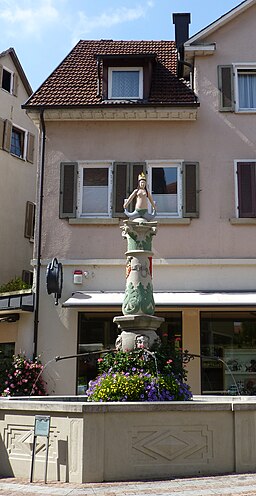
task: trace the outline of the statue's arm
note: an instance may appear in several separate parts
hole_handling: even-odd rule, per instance
[[[148,190],[148,198],[150,202],[151,206],[152,204],[153,209],[157,210],[156,209],[156,205],[150,192]]]
[[[126,208],[127,208],[127,207],[135,197],[137,193],[137,189],[135,189],[128,198],[129,199],[125,199],[124,202],[123,207]]]

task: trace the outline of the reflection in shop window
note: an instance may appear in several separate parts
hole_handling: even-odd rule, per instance
[[[254,312],[222,312],[218,313],[201,313],[201,353],[205,358],[202,359],[202,394],[208,394],[247,395],[256,395],[256,316]],[[218,356],[221,360],[217,359]]]
[[[87,313],[80,312],[78,320],[78,343],[77,354],[86,353],[108,349],[115,349],[115,342],[119,332],[117,325],[113,323],[114,314],[101,316],[91,316]],[[165,321],[157,332],[163,343],[170,343],[174,350],[179,351],[182,347],[182,317],[180,312],[164,314],[162,313],[157,316],[165,317]],[[101,353],[95,355],[93,354],[83,357],[78,358],[77,363],[77,394],[85,394],[90,380],[94,379],[98,373],[97,361]]]

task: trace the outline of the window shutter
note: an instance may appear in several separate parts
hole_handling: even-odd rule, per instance
[[[8,152],[10,152],[11,146],[12,125],[12,124],[9,120],[5,120],[4,132],[3,145],[3,149]]]
[[[125,217],[123,206],[124,200],[126,198],[131,194],[133,190],[137,188],[138,184],[138,176],[142,171],[146,174],[146,164],[138,162],[115,162],[114,165],[113,193],[113,217]],[[130,204],[128,210],[132,211],[132,207]]]
[[[255,169],[255,163],[239,162],[237,165],[238,191],[238,205],[239,217],[245,217],[247,218],[256,216],[256,192]]]
[[[29,133],[28,132],[27,141],[27,157],[26,157],[28,162],[33,163],[34,161],[34,153],[35,137],[33,134]]]
[[[130,193],[136,188],[138,187],[138,177],[141,172],[144,172],[145,176],[146,174],[146,163],[144,162],[139,163],[135,162],[137,163],[132,163],[130,166],[130,189],[131,189]]]
[[[231,64],[226,66],[218,66],[218,77],[219,99],[219,111],[234,111],[234,89],[233,68]]]
[[[2,81],[3,71],[3,67],[0,63],[0,85],[2,88]]]
[[[59,218],[75,218],[76,216],[77,187],[77,180],[78,164],[75,162],[62,162],[60,165],[60,191],[59,214]]]
[[[183,217],[192,217],[196,218],[199,217],[199,162],[184,162],[182,171],[183,173]]]
[[[3,147],[4,133],[5,126],[5,122],[4,119],[0,118],[0,149],[4,148]]]
[[[13,90],[12,92],[14,96],[17,96],[18,94],[18,77],[17,73],[14,73],[13,76]]]
[[[24,235],[24,237],[31,239],[34,239],[34,235],[35,215],[35,205],[33,202],[27,201],[26,204],[25,224]]]
[[[129,164],[125,162],[115,162],[114,167],[113,174],[114,172],[113,181],[113,217],[125,217],[123,206],[124,200],[126,198],[129,196],[129,184],[128,168]]]

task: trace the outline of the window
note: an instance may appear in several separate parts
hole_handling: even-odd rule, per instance
[[[236,201],[237,217],[246,218],[256,217],[256,161],[245,160],[247,161],[235,161],[235,171],[237,180],[236,183]]]
[[[199,203],[198,199],[199,193],[198,174],[199,166],[198,162],[177,162],[161,161],[159,162],[94,162],[64,162],[60,164],[60,218],[93,217],[125,217],[123,206],[124,199],[129,197],[132,191],[138,187],[138,177],[141,172],[148,173],[148,187],[157,203],[158,217],[199,217]],[[136,204],[130,204],[129,208],[132,212]]]
[[[109,67],[108,72],[108,99],[143,99],[143,71],[142,67],[124,67],[126,68],[118,67]]]
[[[25,132],[20,129],[13,127],[12,126],[11,142],[11,146],[10,153],[11,153],[21,158],[25,157],[24,156],[24,150],[25,136]]]
[[[24,237],[25,237],[32,241],[34,238],[35,217],[35,205],[33,202],[27,201],[26,204],[25,223],[24,233]]]
[[[78,213],[80,217],[86,216],[109,217],[111,212],[110,198],[111,174],[111,165],[108,163],[85,163],[80,165],[79,169],[78,184],[79,189],[78,204]]]
[[[0,118],[0,148],[8,152],[17,157],[32,163],[34,162],[34,158],[35,136],[27,131],[12,124],[12,122],[8,120],[4,120]]]
[[[17,74],[4,67],[0,64],[0,76],[1,88],[9,93],[15,95],[13,96],[17,96],[18,79]]]
[[[256,347],[256,318],[253,312],[245,312],[202,312],[201,317],[201,354],[203,358],[201,362],[202,370],[202,394],[208,394],[249,395],[256,395],[256,363],[255,359]],[[219,356],[220,360],[214,358]]]
[[[233,64],[235,65],[223,66],[218,66],[218,76],[220,95],[220,111],[230,111],[243,112],[256,111],[256,65],[242,64]]]
[[[156,203],[158,215],[161,217],[198,217],[198,163],[173,163],[172,162],[148,162],[149,184],[154,200]]]

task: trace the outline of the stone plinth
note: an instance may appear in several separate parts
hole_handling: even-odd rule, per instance
[[[123,351],[133,351],[134,349],[145,348],[150,348],[157,343],[161,341],[155,331],[158,329],[164,320],[164,319],[159,317],[142,314],[140,315],[128,315],[115,317],[113,320],[118,326],[121,333],[117,339],[116,344],[116,348]]]

